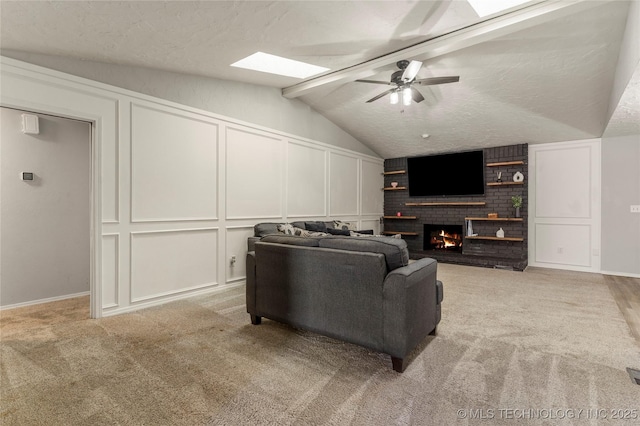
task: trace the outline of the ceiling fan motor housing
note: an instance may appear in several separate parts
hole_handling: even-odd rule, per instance
[[[397,84],[397,85],[401,85],[404,83],[402,79],[403,74],[404,72],[403,70],[399,70],[394,72],[391,77],[391,82]]]
[[[410,62],[411,61],[405,60],[401,60],[396,63],[396,64],[399,69],[403,71],[404,70],[406,69]]]

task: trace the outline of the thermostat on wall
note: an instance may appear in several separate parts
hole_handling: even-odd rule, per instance
[[[33,181],[34,179],[34,173],[32,172],[21,172],[20,175],[21,180],[26,181]]]

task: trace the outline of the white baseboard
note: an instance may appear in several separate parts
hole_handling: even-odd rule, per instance
[[[19,303],[5,306],[0,306],[0,311],[18,308],[28,306],[35,305],[57,301],[79,297],[87,296],[91,294],[88,290],[87,292],[84,292],[54,297],[36,300],[24,302]]]
[[[640,274],[630,273],[621,272],[607,271],[603,271],[605,270],[601,271],[601,274],[605,275],[618,276],[634,278],[640,278]]]
[[[214,286],[203,289],[193,290],[187,292],[175,294],[170,296],[143,302],[128,306],[114,309],[115,310],[103,310],[102,317],[106,317],[113,316],[125,313],[128,313],[147,308],[162,305],[174,301],[185,299],[196,296],[225,291],[233,288],[240,287],[245,285],[245,279],[243,278],[223,286]]]

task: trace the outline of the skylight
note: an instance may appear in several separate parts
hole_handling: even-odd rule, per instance
[[[508,9],[521,4],[529,2],[531,0],[467,0],[479,16],[479,17],[483,17]]]
[[[292,77],[303,79],[329,70],[329,68],[322,67],[265,53],[261,52],[257,52],[230,65],[231,66],[263,72]]]

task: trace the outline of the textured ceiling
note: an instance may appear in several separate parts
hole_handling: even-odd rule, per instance
[[[385,158],[520,143],[542,143],[600,137],[605,129],[612,87],[629,5],[624,1],[535,1],[483,22],[465,1],[207,1],[150,1],[14,2],[3,0],[0,4],[0,48],[153,68],[288,89],[297,88],[301,80],[228,67],[234,62],[258,50],[331,68],[328,78],[319,77],[317,86],[293,94]],[[407,107],[389,105],[387,96],[373,103],[364,102],[389,87],[354,82],[357,77],[388,81],[399,57],[425,61],[419,77],[460,75],[460,82],[419,88],[427,100]],[[637,95],[625,93],[626,105],[614,115],[619,133],[637,130],[638,95],[638,84],[630,86]],[[541,13],[527,15],[535,7]],[[431,135],[427,140],[420,137],[424,132]]]

